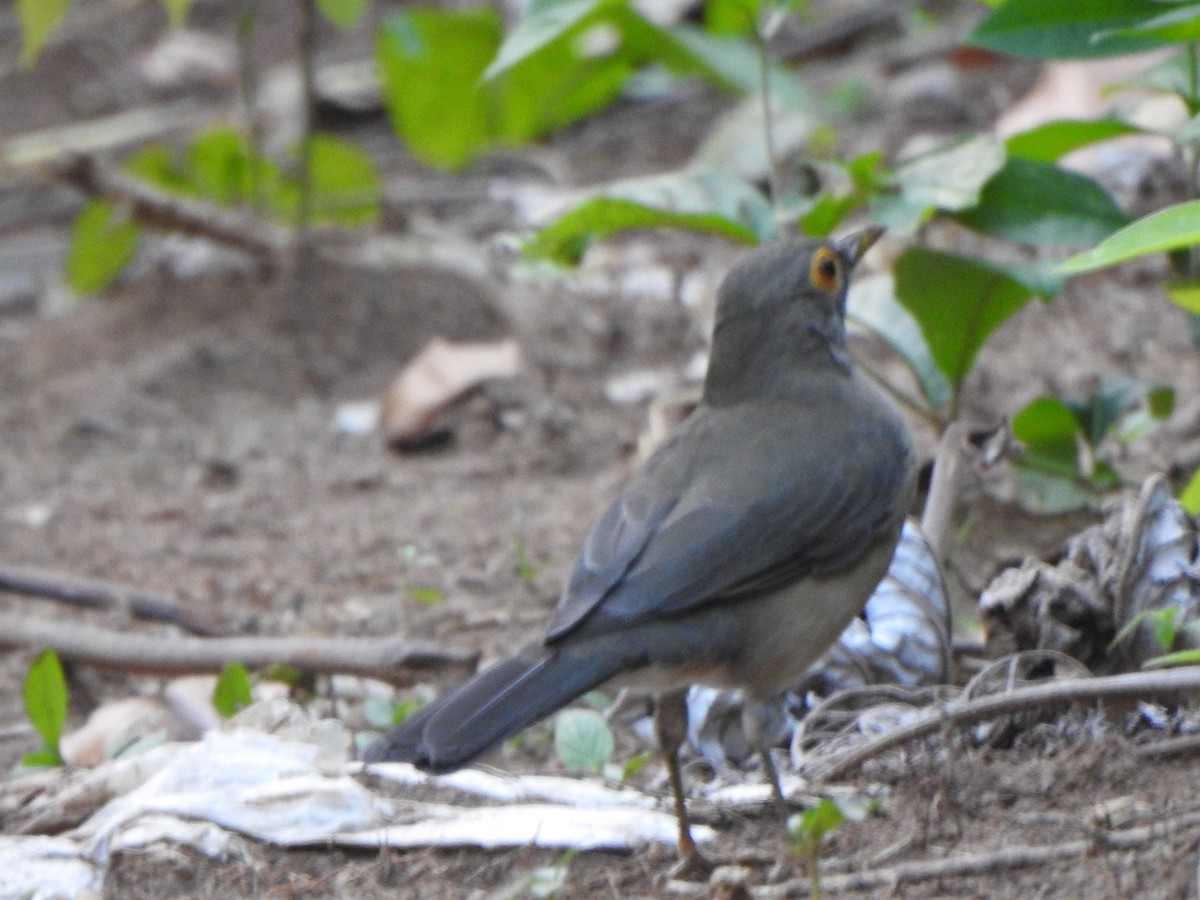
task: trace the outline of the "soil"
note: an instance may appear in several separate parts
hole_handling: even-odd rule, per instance
[[[740,251],[712,239],[654,234],[612,241],[589,261],[594,277],[481,281],[432,263],[388,269],[311,254],[263,274],[242,262],[184,277],[149,251],[114,286],[91,300],[67,301],[55,275],[79,196],[27,174],[0,184],[0,257],[18,286],[0,294],[0,562],[128,583],[207,612],[237,634],[333,636],[399,634],[496,656],[539,631],[588,525],[630,469],[646,419],[646,404],[614,405],[604,393],[609,379],[636,371],[682,372],[703,344],[703,324],[672,295],[622,288],[613,271],[647,261],[679,275],[696,268],[719,273]],[[1197,764],[1187,756],[1145,763],[1118,713],[1110,721],[1067,712],[990,749],[955,740],[941,756],[889,755],[847,780],[882,792],[878,814],[830,835],[821,858],[848,872],[1090,838],[1095,847],[1082,857],[1023,867],[1013,856],[970,876],[945,876],[866,893],[911,897],[1197,897],[1197,833],[1172,827],[1133,850],[1106,847],[1096,805],[1136,810],[1130,825],[1161,823],[1193,810]],[[1132,482],[1155,470],[1179,476],[1200,465],[1200,366],[1186,317],[1161,297],[1159,263],[1141,263],[1075,281],[1054,303],[1029,305],[989,341],[963,393],[963,413],[975,425],[997,424],[1043,392],[1083,397],[1101,374],[1118,373],[1175,387],[1178,406],[1167,426],[1123,449],[1119,467]],[[221,862],[188,853],[117,856],[104,888],[106,897],[491,897],[537,868],[565,861],[559,851],[458,849],[363,854],[250,846],[247,857]],[[0,138],[164,99],[122,65],[164,33],[158,4],[78,3],[87,23],[65,29],[34,70],[0,73]],[[527,152],[481,162],[466,180],[530,170],[578,185],[679,167],[730,99],[708,89],[687,87],[654,100],[627,100]],[[377,397],[400,367],[432,337],[481,340],[516,336],[528,361],[525,375],[465,402],[450,422],[453,440],[419,453],[391,454],[376,435],[349,435],[333,426],[340,403]],[[854,72],[870,78],[870,102],[838,132],[848,147],[897,149],[916,133],[983,127],[1030,84],[1035,67],[995,60],[988,74],[952,68],[955,96],[971,98],[949,122],[903,114],[919,106],[889,101],[889,86],[944,63],[945,53],[897,72],[873,64],[888,36],[867,36],[805,66],[819,90]],[[1097,514],[1033,517],[972,482],[957,512],[963,538],[951,572],[963,637],[976,639],[971,599],[999,568],[1030,553],[1046,556]],[[804,865],[786,843],[775,811],[752,815],[700,810],[720,834],[706,851],[718,862],[744,866],[751,886],[803,880]],[[656,897],[669,892],[673,850],[650,847],[629,854],[585,853],[570,857],[562,897]],[[418,223],[471,239],[481,256],[513,211],[478,197],[391,208],[384,233]],[[372,150],[390,185],[403,191],[451,183],[406,159],[379,116],[326,112],[326,126]],[[22,729],[21,685],[32,651],[0,658],[0,771],[37,746],[34,734]],[[71,670],[72,723],[103,699],[155,691],[156,680],[77,667]],[[4,594],[3,609],[166,635],[157,627]],[[258,42],[263,65],[286,60],[293,5],[278,0]],[[501,763],[518,771],[554,771],[557,766],[545,741],[526,740]],[[366,22],[347,34],[320,32],[331,60],[366,54],[371,30]],[[201,27],[231,35],[232,13],[225,3],[198,2],[194,12]],[[0,11],[0,47],[16,59],[14,12]],[[855,349],[889,373],[896,368],[876,344],[863,338]],[[911,426],[927,458],[935,440],[928,425],[914,418]],[[412,588],[435,588],[443,602],[415,603]],[[648,764],[645,783],[661,784],[657,763]],[[208,86],[220,102],[229,101],[229,85]],[[620,752],[644,749],[624,734]],[[936,6],[960,34],[966,25]]]

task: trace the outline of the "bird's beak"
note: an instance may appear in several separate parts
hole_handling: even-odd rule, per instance
[[[834,242],[835,249],[849,267],[853,268],[882,235],[885,231],[884,226],[872,225],[841,238]]]

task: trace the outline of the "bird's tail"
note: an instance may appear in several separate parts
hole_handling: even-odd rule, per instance
[[[413,714],[363,753],[364,761],[406,761],[432,772],[448,772],[467,764],[500,743],[622,671],[629,663],[615,654],[578,652],[573,648],[550,648],[535,646],[484,671],[446,695]]]

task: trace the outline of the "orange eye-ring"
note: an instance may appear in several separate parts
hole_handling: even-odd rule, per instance
[[[840,268],[839,260],[834,252],[828,248],[822,247],[812,254],[810,273],[810,281],[813,286],[823,291],[832,292],[838,287]]]

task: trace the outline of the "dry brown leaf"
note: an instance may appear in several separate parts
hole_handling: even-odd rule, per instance
[[[486,381],[514,377],[521,368],[521,356],[517,342],[511,339],[485,343],[455,343],[436,337],[402,370],[384,394],[380,416],[380,424],[387,445],[401,448],[419,443],[430,435],[440,414]]]

